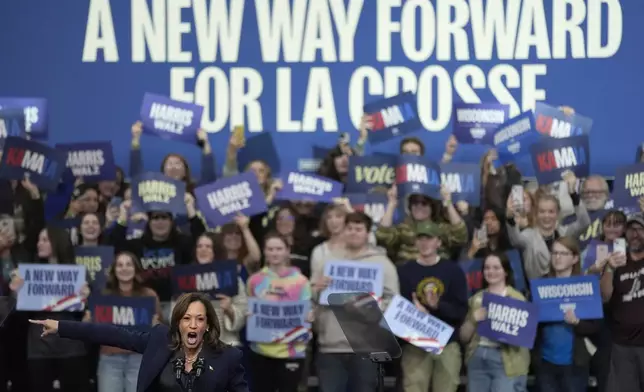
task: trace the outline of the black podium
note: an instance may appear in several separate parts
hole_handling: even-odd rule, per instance
[[[12,297],[4,296],[0,296],[0,328],[2,327],[9,316],[13,311],[16,305],[16,299]]]
[[[378,372],[378,392],[384,392],[384,364],[401,356],[401,348],[386,322],[378,303],[369,293],[333,293],[328,296],[329,306],[337,320],[352,350],[356,355],[367,358],[376,364]]]

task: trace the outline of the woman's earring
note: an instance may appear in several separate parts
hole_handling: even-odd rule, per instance
[[[208,329],[207,327],[206,332],[209,332],[209,328]]]

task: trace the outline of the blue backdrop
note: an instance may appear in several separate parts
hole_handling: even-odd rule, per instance
[[[284,170],[297,167],[298,159],[312,157],[312,146],[332,146],[342,131],[351,131],[354,139],[364,103],[405,90],[417,90],[419,113],[425,130],[418,132],[431,154],[440,157],[451,128],[452,101],[498,101],[511,105],[512,116],[533,108],[535,101],[544,100],[553,105],[568,105],[595,120],[591,134],[591,171],[612,176],[617,166],[633,162],[636,145],[642,141],[639,119],[644,99],[643,59],[644,2],[611,0],[548,0],[542,1],[422,0],[385,0],[254,0],[129,0],[0,1],[2,47],[0,65],[0,96],[45,97],[49,102],[49,141],[53,143],[108,139],[113,142],[117,163],[127,167],[131,123],[137,120],[144,92],[152,92],[205,105],[203,127],[209,131],[220,166],[232,126],[243,122],[251,133],[272,132]],[[157,170],[162,156],[170,152],[185,154],[196,168],[199,164],[197,148],[143,136],[145,168]],[[466,147],[458,151],[456,160],[478,160]],[[377,146],[376,151],[395,152],[398,139]]]

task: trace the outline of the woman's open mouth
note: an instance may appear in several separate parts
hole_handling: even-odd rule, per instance
[[[188,345],[196,345],[197,343],[198,338],[198,334],[195,332],[189,332],[187,335],[187,341]]]

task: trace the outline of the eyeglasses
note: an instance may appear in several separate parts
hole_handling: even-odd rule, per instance
[[[551,252],[552,257],[567,256],[571,256],[572,254],[572,252],[568,251],[555,251]]]
[[[153,215],[149,218],[152,220],[170,220],[170,216],[166,215]]]

